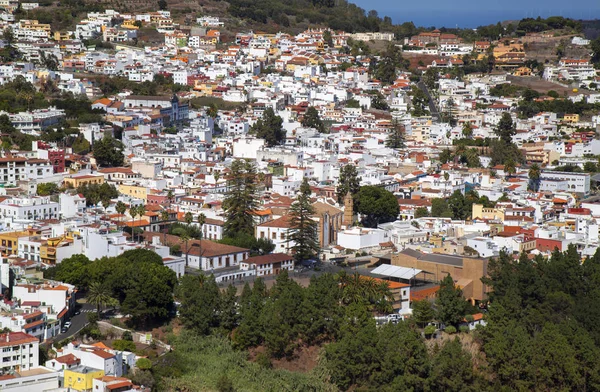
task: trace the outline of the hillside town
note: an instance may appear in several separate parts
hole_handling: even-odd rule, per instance
[[[1,3],[0,122],[2,149],[0,160],[0,343],[2,350],[0,389],[10,391],[157,391],[141,375],[150,374],[150,361],[172,350],[156,322],[180,316],[184,326],[199,324],[181,295],[211,279],[223,291],[233,286],[233,309],[244,285],[258,280],[276,288],[282,273],[304,286],[325,272],[383,283],[389,291],[385,312],[374,299],[372,313],[379,324],[413,319],[414,303],[433,300],[450,284],[474,310],[449,321],[435,320],[467,333],[485,326],[491,288],[487,280],[495,258],[547,260],[558,252],[576,252],[579,261],[593,257],[600,246],[600,138],[600,55],[580,33],[556,42],[556,34],[541,32],[472,42],[452,33],[431,29],[400,39],[388,31],[349,33],[316,26],[296,34],[243,31],[230,35],[226,19],[202,14],[186,25],[174,21],[168,9],[144,13],[90,12],[70,30],[55,30],[48,24],[21,16],[40,4],[8,1]],[[549,43],[561,46],[544,61],[532,49]],[[138,269],[155,262],[152,285]],[[159,299],[142,286],[163,286],[168,293]],[[121,270],[120,263],[140,266]]]

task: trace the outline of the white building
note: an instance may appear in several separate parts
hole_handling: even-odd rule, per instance
[[[0,352],[1,362],[1,371],[6,374],[12,371],[25,371],[39,366],[39,342],[37,338],[31,335],[21,332],[8,332],[0,335],[0,348],[3,348]]]
[[[240,270],[256,270],[256,276],[277,275],[283,270],[293,271],[294,267],[294,261],[292,256],[282,253],[276,253],[267,255],[251,257],[241,263],[240,264]]]
[[[389,242],[390,240],[390,236],[388,232],[382,229],[364,228],[357,227],[343,230],[338,233],[338,245],[347,249],[356,250],[377,247],[382,243]]]

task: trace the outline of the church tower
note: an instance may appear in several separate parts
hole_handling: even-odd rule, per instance
[[[354,220],[353,207],[353,198],[350,192],[348,192],[346,196],[344,198],[344,207],[343,226],[344,224],[347,228],[348,227],[352,226]]]

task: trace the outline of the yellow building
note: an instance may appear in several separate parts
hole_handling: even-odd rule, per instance
[[[64,369],[64,388],[70,388],[73,390],[82,392],[87,391],[93,391],[93,380],[104,376],[105,372],[101,370],[84,366],[79,366],[72,369]]]
[[[104,184],[104,175],[100,174],[91,174],[89,175],[82,175],[74,176],[67,178],[63,179],[64,186],[73,188],[77,189],[80,185],[99,184]]]
[[[526,67],[518,67],[513,73],[514,76],[530,76],[532,75],[532,71],[530,68]]]
[[[142,186],[134,185],[120,184],[118,189],[121,194],[130,196],[139,199],[146,201],[148,193],[148,188]]]
[[[18,238],[29,236],[31,234],[27,231],[16,231],[14,232],[4,232],[0,233],[0,254],[5,257],[12,255],[17,255],[18,251]]]
[[[134,24],[136,21],[132,19],[127,19],[129,20],[125,20],[121,25],[122,28],[133,30],[137,30],[140,28]]]
[[[55,237],[47,239],[40,247],[40,258],[43,263],[51,265],[55,265],[57,260],[57,248],[69,247],[73,245],[73,239],[70,234],[65,236]]]
[[[480,219],[499,220],[504,221],[504,209],[500,208],[486,208],[481,204],[472,204],[472,219]]]
[[[55,41],[71,40],[71,33],[69,32],[63,32],[56,31],[53,35]]]
[[[579,115],[577,114],[565,114],[563,118],[563,122],[568,123],[575,123],[579,122]]]

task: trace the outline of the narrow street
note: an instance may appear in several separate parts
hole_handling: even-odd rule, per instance
[[[429,109],[434,122],[438,122],[437,123],[441,122],[441,117],[439,112],[435,101],[430,94],[425,84],[421,79],[417,84],[417,87],[423,91],[425,93],[429,100]]]

